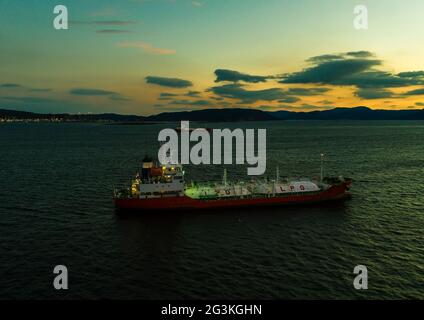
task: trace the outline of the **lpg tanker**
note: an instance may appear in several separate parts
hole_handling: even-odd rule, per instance
[[[352,182],[350,178],[336,177],[323,177],[321,168],[321,177],[316,181],[312,179],[280,179],[278,171],[274,180],[235,182],[228,182],[225,169],[222,182],[186,183],[184,178],[185,174],[182,165],[156,165],[152,158],[146,156],[143,161],[141,172],[136,175],[129,187],[114,190],[114,200],[116,208],[121,210],[130,209],[152,210],[205,209],[263,206],[272,206],[290,204],[298,204],[328,201],[344,198],[347,194]]]

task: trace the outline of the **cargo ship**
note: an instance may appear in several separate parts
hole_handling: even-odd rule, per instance
[[[116,208],[122,210],[137,209],[149,211],[154,210],[179,210],[233,208],[238,207],[271,206],[320,202],[341,199],[347,196],[352,182],[350,178],[336,177],[323,177],[322,162],[320,179],[294,179],[280,178],[277,167],[276,177],[272,180],[236,182],[228,182],[226,169],[221,182],[185,182],[185,172],[182,165],[157,165],[151,158],[146,156],[143,160],[141,172],[136,175],[129,187],[114,190],[114,200]]]

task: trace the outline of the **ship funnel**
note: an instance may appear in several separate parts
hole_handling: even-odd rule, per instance
[[[153,164],[153,160],[150,156],[146,155],[143,159],[142,161],[143,165],[143,169],[148,169],[153,167],[154,163]]]

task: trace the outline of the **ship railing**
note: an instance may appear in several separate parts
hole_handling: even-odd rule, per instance
[[[267,197],[271,198],[272,197],[287,197],[294,196],[311,195],[318,194],[323,191],[321,190],[317,190],[313,191],[292,192],[286,193],[257,193],[242,195],[227,195],[223,196],[215,195],[200,195],[199,194],[198,199],[207,200],[230,199],[241,199],[239,198],[246,199],[255,199]]]
[[[241,181],[227,182],[226,187],[238,186],[239,185],[243,186],[259,185],[265,183],[288,183],[302,181],[312,182],[316,183],[318,180],[313,178],[301,177],[281,177],[278,181],[270,179],[260,180],[262,179],[246,181]],[[225,185],[219,181],[197,181],[193,182],[187,183],[187,187],[215,187]]]

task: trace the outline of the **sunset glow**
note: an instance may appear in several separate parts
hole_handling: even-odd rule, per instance
[[[58,1],[25,1],[25,5],[9,0],[0,0],[0,37],[2,44],[0,52],[0,106],[4,108],[40,112],[96,113],[101,112],[147,115],[170,111],[212,108],[256,108],[269,111],[278,110],[305,111],[344,107],[366,106],[375,109],[422,109],[424,103],[424,33],[418,31],[423,29],[424,2],[419,0],[404,2],[399,0],[381,1],[361,1],[369,9],[369,29],[357,31],[353,26],[355,1],[294,1],[274,0],[218,1],[163,0],[87,1],[69,0],[61,3],[69,9],[69,30],[57,30],[53,28],[54,8]]]

